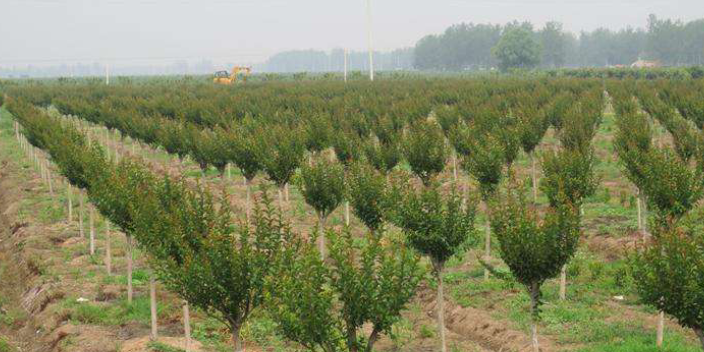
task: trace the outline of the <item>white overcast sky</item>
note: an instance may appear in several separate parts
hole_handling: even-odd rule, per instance
[[[112,62],[116,64],[147,60],[170,63],[179,59],[242,62],[257,62],[276,52],[289,49],[330,49],[336,47],[366,49],[366,0],[0,0],[0,65],[30,63]],[[423,35],[442,32],[449,25],[460,22],[503,23],[513,20],[528,20],[539,26],[552,19],[563,22],[566,29],[576,32],[603,27],[615,29],[627,26],[640,27],[645,25],[648,14],[653,13],[662,18],[689,20],[704,17],[704,0],[401,0],[371,0],[375,50],[384,50],[413,45]]]

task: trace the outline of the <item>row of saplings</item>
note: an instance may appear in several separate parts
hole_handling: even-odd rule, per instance
[[[265,191],[252,217],[245,223],[234,226],[235,217],[227,203],[215,199],[204,189],[193,189],[167,178],[160,179],[137,163],[128,159],[116,164],[107,161],[99,147],[90,145],[75,128],[26,104],[15,102],[11,109],[21,124],[29,142],[49,153],[61,172],[72,184],[84,189],[101,213],[140,244],[162,283],[193,305],[218,318],[232,330],[236,350],[241,350],[239,331],[253,310],[266,306],[283,336],[310,349],[320,348],[326,351],[370,351],[380,334],[388,333],[415,291],[423,275],[418,255],[429,257],[438,285],[438,318],[444,351],[442,271],[446,261],[477,240],[474,224],[477,197],[463,195],[453,185],[449,191],[442,191],[432,175],[442,170],[423,169],[422,163],[417,163],[413,169],[424,181],[422,187],[408,179],[390,182],[367,165],[355,162],[347,170],[322,158],[302,168],[300,185],[305,198],[323,218],[341,203],[346,189],[353,211],[370,230],[363,237],[353,237],[349,230],[319,232],[309,237],[297,235],[271,206]],[[579,200],[574,191],[565,187],[569,182],[548,182],[554,189],[555,198],[548,210],[541,212],[525,202],[518,187],[508,187],[490,202],[493,228],[501,246],[501,255],[518,281],[526,286],[532,299],[532,314],[537,321],[540,301],[540,287],[544,281],[557,275],[575,251],[579,236]],[[400,227],[404,236],[398,237],[383,230],[385,221]],[[533,324],[534,349],[538,349],[536,328]],[[366,324],[372,325],[371,331],[361,329]]]

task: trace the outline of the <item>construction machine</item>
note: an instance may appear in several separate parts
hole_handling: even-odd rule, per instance
[[[251,72],[251,67],[239,66],[234,66],[231,73],[227,71],[219,71],[215,73],[213,81],[214,83],[221,84],[229,85],[237,83],[239,73],[243,74],[242,82],[246,84],[247,77]]]

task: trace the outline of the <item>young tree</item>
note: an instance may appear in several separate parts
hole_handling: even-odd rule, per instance
[[[263,167],[262,161],[258,158],[262,156],[258,153],[256,135],[263,132],[253,127],[250,123],[244,123],[233,128],[225,135],[229,158],[240,170],[245,180],[246,190],[246,218],[249,219],[251,214],[251,184],[257,173],[261,171]]]
[[[373,168],[366,163],[358,162],[351,167],[346,179],[346,185],[347,197],[350,201],[354,213],[367,227],[371,232],[375,233],[381,229],[383,225],[385,208],[384,203],[387,193],[387,185],[384,176],[380,174]]]
[[[300,165],[303,159],[305,151],[305,145],[302,136],[298,130],[279,125],[275,126],[266,126],[264,131],[259,135],[257,146],[257,153],[265,171],[268,177],[278,188],[279,207],[283,210],[283,190],[285,185],[289,183],[295,171]]]
[[[416,191],[407,183],[400,186],[396,186],[391,196],[393,205],[389,210],[389,220],[402,229],[410,246],[422,254],[429,257],[433,266],[433,272],[438,282],[437,301],[438,326],[441,342],[441,351],[446,352],[444,313],[444,299],[442,274],[446,261],[451,257],[461,252],[463,248],[476,240],[474,229],[474,222],[476,211],[475,201],[471,200],[463,207],[464,201],[454,188],[449,196],[442,196],[436,184]]]
[[[386,143],[376,142],[371,138],[366,141],[363,147],[365,155],[370,164],[376,169],[386,175],[397,165],[401,157],[398,142],[395,138]]]
[[[403,142],[403,153],[405,158],[409,163],[412,171],[422,182],[425,186],[429,186],[433,176],[439,173],[444,169],[447,157],[443,132],[441,128],[434,123],[426,121],[419,121],[410,128],[406,137]]]
[[[281,334],[310,351],[322,350],[328,352],[372,352],[375,343],[381,334],[389,334],[393,325],[400,317],[401,312],[414,295],[417,285],[422,277],[417,256],[402,244],[392,240],[382,240],[381,234],[370,234],[362,240],[354,237],[347,231],[340,233],[329,229],[326,235],[330,243],[330,258],[325,262],[319,257],[312,242],[304,242],[298,254],[286,256],[280,267],[280,271],[271,282],[272,300],[268,306]],[[363,326],[368,324],[372,330],[364,334]]]
[[[332,144],[333,135],[332,134],[332,127],[330,121],[330,116],[323,114],[318,114],[310,118],[305,125],[305,138],[306,148],[311,154],[311,163],[314,156],[326,149]]]
[[[538,215],[538,211],[526,205],[523,199],[516,199],[515,195],[507,194],[508,200],[497,205],[492,212],[492,225],[500,245],[500,253],[503,260],[509,267],[516,280],[525,286],[531,298],[532,334],[533,352],[539,352],[539,346],[537,332],[537,324],[540,319],[541,291],[541,285],[547,280],[557,276],[561,269],[575,253],[580,235],[579,224],[579,212],[575,207],[567,203],[562,203],[556,208],[550,207],[541,223]]]
[[[319,232],[323,233],[328,216],[343,202],[345,190],[344,179],[344,170],[341,165],[323,159],[315,161],[312,166],[304,166],[302,167],[298,185],[306,203],[313,207],[318,215],[319,225]],[[318,237],[319,245],[320,256],[325,259],[325,247],[324,236]]]
[[[643,301],[674,317],[681,326],[693,329],[704,349],[704,236],[700,230],[684,227],[677,227],[672,229],[654,228],[652,243],[632,254],[630,263],[638,292]]]
[[[538,183],[536,171],[535,148],[539,145],[545,134],[549,126],[548,121],[543,111],[539,111],[534,107],[523,107],[519,117],[518,128],[520,141],[523,151],[529,156],[531,163],[531,173],[533,197],[533,202],[537,204],[537,197]]]

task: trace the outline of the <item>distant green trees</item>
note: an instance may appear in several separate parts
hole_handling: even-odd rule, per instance
[[[497,58],[499,68],[504,71],[513,68],[517,68],[528,69],[536,67],[540,62],[542,54],[542,49],[540,45],[533,36],[531,29],[522,27],[508,28],[503,34],[500,40],[492,50],[492,54]]]

